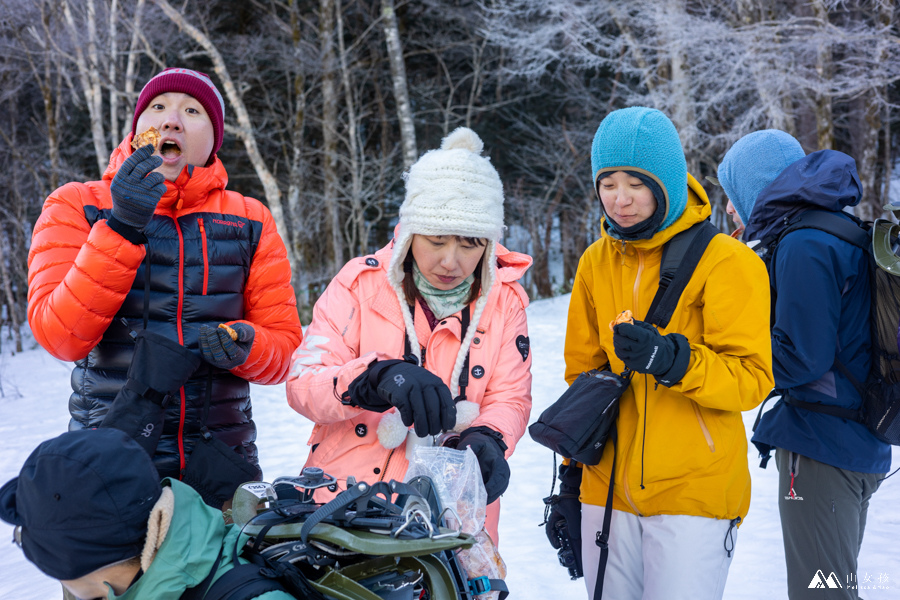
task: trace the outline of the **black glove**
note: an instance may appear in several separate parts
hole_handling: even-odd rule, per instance
[[[487,504],[493,503],[507,489],[510,476],[510,470],[504,454],[508,447],[503,441],[503,435],[486,426],[480,426],[469,428],[461,432],[457,448],[463,451],[467,446],[472,449],[478,460],[487,494]]]
[[[636,372],[654,375],[658,382],[668,387],[680,381],[686,372],[690,358],[690,347],[684,335],[675,333],[664,335],[660,334],[655,327],[646,322],[635,320],[634,324],[622,323],[614,327],[613,341],[615,353],[629,369]]]
[[[173,340],[147,330],[140,330],[135,337],[135,347],[126,383],[119,391],[100,426],[120,429],[137,441],[152,457],[155,453],[163,428],[165,409],[173,395],[184,385],[202,362],[197,355]]]
[[[110,225],[114,230],[119,231],[116,225],[124,225],[140,233],[150,220],[160,199],[166,191],[165,179],[163,174],[151,172],[163,163],[162,157],[153,155],[153,146],[149,144],[134,152],[120,167],[110,186],[113,206]]]
[[[400,360],[375,361],[349,385],[348,391],[342,399],[343,403],[376,412],[384,412],[393,406],[397,408],[405,427],[414,425],[417,436],[435,435],[453,428],[456,421],[456,407],[448,388],[440,378],[426,369],[413,363]]]
[[[560,555],[561,561],[565,560],[573,578],[580,576],[583,572],[582,563],[581,508],[579,497],[582,472],[582,468],[569,464],[564,464],[559,467],[560,490],[558,495],[551,496],[544,501],[550,505],[550,512],[547,518],[545,529],[546,535],[554,549],[565,551],[566,535],[571,549],[571,557]],[[574,564],[568,564],[570,560],[574,560]]]
[[[199,334],[199,347],[204,360],[214,366],[227,370],[238,367],[246,362],[252,346],[255,335],[255,330],[251,325],[244,323],[236,323],[229,327],[238,334],[237,341],[233,340],[227,329],[221,327],[213,328],[206,325],[201,326]]]

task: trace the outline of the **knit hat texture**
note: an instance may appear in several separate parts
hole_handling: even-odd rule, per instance
[[[718,168],[717,175],[720,184],[744,224],[748,224],[755,203],[760,193],[767,187],[790,165],[805,156],[802,146],[794,137],[784,131],[769,129],[751,133],[741,138],[729,149]]]
[[[212,123],[214,134],[213,148],[205,166],[209,166],[213,164],[216,154],[223,142],[224,120],[224,102],[220,93],[209,77],[204,73],[182,68],[170,68],[164,70],[149,80],[140,93],[134,112],[132,130],[133,135],[137,135],[136,127],[139,118],[154,97],[164,93],[175,92],[183,93],[191,96],[200,102]]]
[[[462,344],[452,373],[451,390],[454,396],[458,393],[458,379],[467,353],[496,277],[496,243],[500,238],[504,228],[504,194],[500,177],[488,158],[481,155],[484,145],[479,136],[469,128],[459,127],[443,139],[440,148],[426,153],[413,165],[405,176],[406,197],[399,210],[399,221],[388,271],[388,280],[396,293],[403,312],[406,330],[414,353],[421,362],[420,349],[411,314],[402,290],[403,262],[410,248],[412,236],[418,234],[431,236],[450,235],[465,237],[483,238],[488,240],[482,264],[482,289],[472,314],[471,323]]]
[[[614,111],[607,115],[599,125],[592,144],[591,159],[594,187],[596,192],[598,177],[607,172],[624,171],[642,172],[655,180],[661,189],[666,203],[665,216],[657,230],[663,230],[676,221],[685,210],[687,203],[687,166],[679,136],[672,121],[658,110],[645,107],[631,107]]]
[[[40,444],[26,460],[19,475],[0,488],[0,519],[21,528],[21,544],[26,557],[48,576],[61,580],[77,579],[105,566],[141,555],[144,546],[149,515],[161,492],[157,472],[148,454],[124,432],[111,428],[68,432]]]

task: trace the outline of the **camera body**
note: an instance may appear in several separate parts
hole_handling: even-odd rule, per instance
[[[554,531],[560,546],[558,553],[559,564],[567,569],[572,580],[582,577],[583,573],[579,565],[573,550],[566,523],[564,520],[559,520],[554,527]]]

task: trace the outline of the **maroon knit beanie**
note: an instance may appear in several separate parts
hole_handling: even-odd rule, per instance
[[[214,133],[214,142],[212,151],[205,166],[209,166],[214,162],[216,153],[222,145],[224,125],[224,104],[222,96],[207,74],[196,71],[182,68],[169,68],[161,72],[149,80],[140,93],[134,112],[132,131],[133,135],[138,134],[135,130],[139,117],[153,98],[163,93],[176,92],[188,94],[200,102],[212,122]]]

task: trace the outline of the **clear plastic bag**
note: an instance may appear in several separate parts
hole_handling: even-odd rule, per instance
[[[463,532],[474,536],[477,542],[471,548],[458,551],[457,558],[470,579],[483,576],[493,579],[503,579],[506,575],[506,567],[494,543],[484,529],[487,497],[477,459],[471,449],[462,450],[440,447],[417,447],[413,455],[406,476],[407,481],[417,476],[424,475],[429,477],[435,485],[443,507],[451,507],[459,518],[458,525],[454,515],[448,513],[444,515],[448,526],[455,528],[461,527]],[[486,600],[497,600],[500,592],[491,592],[477,597]]]

